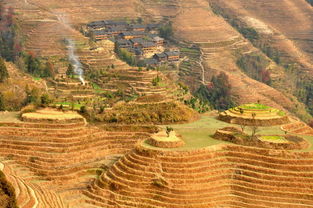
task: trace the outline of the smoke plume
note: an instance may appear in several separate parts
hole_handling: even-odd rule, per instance
[[[75,50],[76,50],[74,42],[71,40],[69,39],[67,40],[68,44],[68,55],[70,63],[73,65],[74,69],[74,72],[77,76],[78,74],[79,79],[82,83],[84,86],[85,82],[83,76],[83,72],[82,65],[79,60],[78,56],[75,54]]]
[[[66,40],[68,51],[68,57],[71,64],[73,65],[75,74],[78,75],[79,79],[82,83],[84,86],[85,84],[85,82],[83,76],[84,73],[82,65],[79,60],[79,58],[76,54],[76,49],[75,44],[72,39],[66,38]],[[62,13],[56,13],[55,15],[60,23],[65,27],[63,28],[67,30],[71,30],[73,29],[70,24],[66,15]],[[64,35],[65,36],[69,37],[68,36],[65,32]]]

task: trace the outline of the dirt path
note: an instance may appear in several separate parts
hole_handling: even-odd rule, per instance
[[[202,49],[200,49],[200,54],[201,52],[200,57],[200,58],[199,62],[198,62],[201,68],[202,72],[202,84],[205,84],[205,67],[203,65],[203,59],[204,53]]]

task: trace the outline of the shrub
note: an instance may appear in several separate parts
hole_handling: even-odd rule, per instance
[[[0,83],[4,82],[9,76],[6,65],[5,65],[4,61],[0,56]]]
[[[87,111],[86,106],[81,106],[80,109],[80,113],[86,113]]]
[[[26,106],[21,109],[20,113],[21,115],[25,113],[35,112],[37,110],[37,106],[33,104],[30,104]]]

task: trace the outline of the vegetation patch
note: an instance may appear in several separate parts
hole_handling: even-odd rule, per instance
[[[139,104],[134,102],[126,103],[122,103],[114,106],[112,110],[105,111],[105,112],[96,116],[96,120],[111,123],[137,124],[143,124],[147,123],[160,124],[175,123],[186,122],[194,120],[198,118],[198,113],[181,103],[172,101],[173,102],[151,103]]]
[[[16,198],[14,189],[12,185],[7,181],[5,176],[3,172],[1,170],[0,173],[0,207],[7,208],[18,208]]]
[[[254,103],[252,104],[247,104],[239,106],[239,108],[242,108],[244,110],[251,110],[255,109],[260,110],[266,110],[270,109],[270,107],[262,104]]]
[[[261,139],[259,140],[266,141],[276,143],[283,143],[288,141],[284,138],[286,137],[280,136],[262,136],[258,138]]]

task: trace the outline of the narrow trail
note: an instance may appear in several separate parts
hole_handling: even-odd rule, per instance
[[[203,65],[203,59],[204,53],[202,49],[200,49],[200,53],[201,53],[200,57],[200,61],[197,63],[200,65],[202,72],[202,80],[201,80],[203,85],[204,83],[205,85],[205,69]]]

